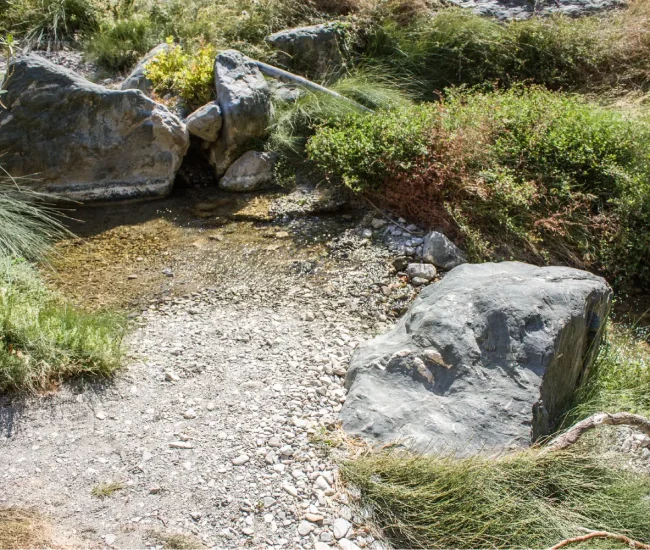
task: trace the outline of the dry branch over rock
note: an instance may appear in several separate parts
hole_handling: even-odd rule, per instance
[[[553,546],[548,550],[558,550],[569,545],[582,542],[596,538],[607,538],[620,541],[626,544],[631,548],[640,549],[650,549],[650,545],[631,539],[623,535],[602,531],[595,531],[585,535],[564,540]]]
[[[593,415],[571,427],[568,431],[554,439],[545,447],[545,451],[557,451],[565,449],[573,444],[586,432],[602,425],[629,425],[641,429],[646,435],[650,437],[650,420],[642,416],[630,413],[615,413],[613,414],[601,412]]]

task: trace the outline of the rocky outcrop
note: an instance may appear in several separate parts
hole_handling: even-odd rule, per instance
[[[215,82],[217,93],[217,101],[221,110],[223,123],[220,136],[216,143],[210,147],[209,158],[218,176],[223,175],[231,164],[241,155],[243,147],[253,139],[262,137],[266,134],[270,119],[270,95],[269,86],[254,62],[236,50],[228,50],[218,54],[215,61]]]
[[[284,30],[271,35],[266,40],[273,47],[278,50],[278,61],[283,65],[299,73],[312,77],[317,77],[339,70],[345,61],[341,52],[340,43],[342,31],[339,24],[333,24],[323,24]]]
[[[443,280],[426,288],[393,330],[361,346],[354,354],[346,380],[349,393],[341,414],[344,429],[383,443],[399,441],[420,451],[451,450],[462,452],[490,451],[528,445],[534,440],[553,431],[553,423],[564,410],[594,359],[611,300],[611,290],[602,278],[580,270],[561,267],[538,267],[516,262],[465,264],[450,271]]]
[[[136,90],[116,91],[94,84],[70,71],[37,56],[27,56],[14,61],[3,99],[7,109],[0,109],[0,151],[4,152],[2,166],[15,177],[31,176],[23,182],[40,190],[76,200],[102,200],[164,195],[171,190],[175,175],[188,148],[189,138],[185,126],[163,106]]]
[[[217,141],[222,124],[221,110],[217,102],[211,102],[198,109],[192,113],[186,118],[185,123],[190,134],[195,136],[208,142],[213,142]]]
[[[544,0],[533,2],[526,0],[451,0],[452,4],[465,8],[471,9],[476,14],[493,17],[501,20],[526,19],[535,14],[562,14],[570,16],[577,16],[590,14],[627,5],[627,0]]]
[[[450,270],[457,266],[467,262],[466,254],[460,249],[443,234],[435,231],[432,231],[425,236],[423,244],[423,251],[422,255],[424,260],[441,269]]]
[[[243,192],[247,192],[259,190],[266,188],[272,184],[274,175],[273,171],[276,160],[276,154],[267,152],[248,151],[233,163],[228,169],[223,177],[219,180],[219,187],[226,191]]]
[[[148,95],[152,92],[152,82],[146,77],[145,72],[146,67],[149,62],[158,55],[163,52],[169,51],[173,46],[166,43],[161,43],[150,51],[145,55],[122,83],[120,89],[123,90],[137,89]]]

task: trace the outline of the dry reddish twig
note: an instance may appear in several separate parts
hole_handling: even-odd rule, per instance
[[[544,449],[546,451],[557,451],[565,449],[576,442],[584,433],[601,425],[627,425],[639,428],[650,438],[650,420],[642,416],[629,413],[615,413],[613,414],[601,412],[595,414],[576,424],[563,434],[552,440]]]
[[[549,549],[550,550],[557,550],[570,544],[582,542],[595,538],[608,538],[617,540],[625,543],[631,548],[637,549],[650,550],[650,545],[631,539],[623,535],[602,531],[595,531],[585,535],[563,540]]]

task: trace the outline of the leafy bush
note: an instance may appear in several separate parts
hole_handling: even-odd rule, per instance
[[[461,237],[475,260],[491,258],[516,258],[541,263],[563,263],[599,271],[619,282],[635,280],[650,288],[650,268],[644,260],[650,252],[650,121],[641,117],[630,118],[613,109],[600,107],[575,96],[552,93],[539,88],[516,87],[504,92],[476,93],[448,90],[449,98],[440,104],[427,104],[373,116],[353,116],[321,128],[307,145],[310,158],[325,172],[356,190],[378,193],[389,207],[432,226],[440,226]]]
[[[125,331],[125,323],[121,317],[108,313],[86,313],[72,306],[56,293],[46,288],[33,268],[27,263],[3,260],[0,264],[0,393],[11,390],[23,390],[32,391],[48,389],[65,378],[83,374],[108,376],[119,368],[123,354],[122,341]]]
[[[192,54],[185,52],[181,46],[175,45],[167,51],[163,51],[150,61],[145,68],[145,75],[153,82],[154,91],[159,94],[164,94],[170,92],[181,97],[190,106],[195,108],[210,102],[214,97],[214,62],[216,51],[213,46],[207,45],[202,47]],[[168,38],[168,43],[172,46],[172,40]]]
[[[88,53],[99,65],[112,70],[124,70],[136,64],[140,58],[157,44],[158,40],[150,22],[146,17],[135,15],[104,24],[99,32],[93,35],[86,43],[86,49]]]
[[[650,542],[650,501],[646,498],[650,488],[650,478],[636,476],[607,464],[583,451],[544,454],[532,450],[495,459],[482,456],[461,459],[449,456],[412,456],[394,453],[370,454],[343,464],[341,471],[343,478],[360,490],[362,507],[371,511],[374,520],[395,548],[547,548],[564,539],[584,534],[584,529],[612,531]]]
[[[502,86],[524,81],[543,85],[552,89],[605,90],[614,87],[641,87],[646,89],[650,72],[650,38],[644,29],[650,21],[650,2],[639,0],[628,9],[599,16],[576,18],[557,16],[516,21],[505,24],[458,8],[441,10],[433,17],[426,15],[407,25],[393,17],[384,19],[370,30],[366,55],[368,61],[388,63],[394,73],[412,75],[416,87],[427,97],[450,86],[463,84],[474,85],[499,81]]]

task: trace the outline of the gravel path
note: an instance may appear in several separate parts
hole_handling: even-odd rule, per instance
[[[349,355],[359,342],[385,330],[395,303],[387,294],[404,301],[414,290],[401,282],[390,269],[392,254],[380,241],[369,239],[369,219],[332,237],[321,266],[301,260],[299,248],[291,262],[262,263],[258,255],[237,248],[233,264],[217,286],[201,288],[184,297],[161,296],[134,318],[135,330],[129,338],[130,364],[111,384],[77,383],[65,385],[55,396],[0,402],[0,506],[37,507],[51,517],[58,530],[91,547],[132,548],[136,547],[299,548],[380,548],[339,490],[331,450],[321,442],[335,423],[346,394],[342,386]],[[319,231],[317,219],[289,223],[287,229],[295,233]],[[103,488],[109,494],[102,497],[94,494]]]

